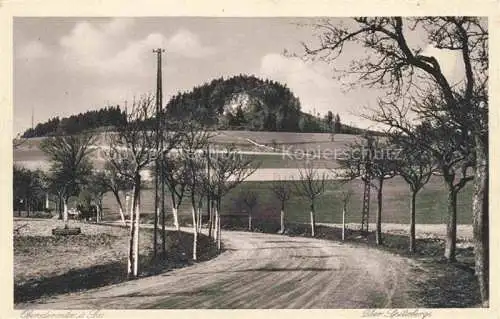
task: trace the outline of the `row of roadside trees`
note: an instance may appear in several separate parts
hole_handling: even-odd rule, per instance
[[[167,189],[163,188],[160,197],[170,197],[175,226],[179,229],[178,209],[183,201],[188,201],[192,209],[193,245],[193,260],[197,259],[197,243],[202,221],[202,207],[204,202],[208,204],[209,228],[209,236],[214,238],[219,250],[221,245],[220,211],[222,198],[231,190],[248,177],[258,167],[252,161],[239,155],[232,145],[217,152],[210,152],[209,143],[214,134],[210,129],[194,119],[179,121],[167,121],[156,113],[154,96],[146,95],[134,102],[126,116],[126,121],[106,133],[104,141],[94,134],[87,132],[76,135],[63,135],[46,138],[40,147],[50,159],[51,165],[50,170],[47,174],[39,173],[43,178],[30,178],[31,182],[47,181],[43,186],[25,186],[24,180],[16,177],[27,175],[29,171],[22,169],[15,169],[14,187],[15,193],[27,200],[35,197],[30,195],[31,190],[39,189],[56,200],[60,216],[68,229],[68,204],[71,197],[78,196],[90,205],[95,207],[97,221],[102,220],[103,196],[110,191],[114,196],[118,205],[121,222],[126,225],[129,219],[130,237],[127,272],[130,278],[138,276],[139,238],[141,217],[141,190],[148,186],[144,176],[146,172],[164,183]],[[158,205],[154,213],[154,237],[153,250],[155,254],[161,249],[162,255],[166,259],[165,205]],[[102,169],[95,169],[92,159],[98,155],[103,155],[104,164]],[[125,194],[131,194],[131,208],[126,207]],[[149,122],[153,120],[159,123],[158,130],[152,130]],[[161,238],[161,248],[159,246],[158,231]],[[23,186],[18,188],[17,183]]]
[[[366,54],[355,57],[341,75],[349,86],[364,86],[379,89],[382,93],[377,107],[366,112],[363,116],[382,125],[393,141],[402,145],[404,150],[405,169],[399,171],[411,187],[413,208],[415,195],[427,179],[428,174],[427,158],[432,162],[437,171],[443,178],[448,188],[448,217],[445,256],[450,261],[455,260],[456,234],[456,194],[471,180],[474,186],[471,214],[473,224],[475,263],[475,272],[478,279],[483,302],[487,306],[489,299],[489,226],[488,193],[489,177],[488,166],[488,46],[488,23],[486,19],[475,17],[356,17],[340,23],[326,19],[312,25],[319,38],[318,44],[312,45],[304,44],[304,57],[334,65],[344,55],[346,47],[361,47]],[[440,62],[423,47],[411,40],[411,33],[420,35],[429,48],[454,53],[464,67],[463,77],[457,81],[453,81],[446,75]]]

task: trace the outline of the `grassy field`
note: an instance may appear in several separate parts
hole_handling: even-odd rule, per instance
[[[51,236],[51,229],[57,226],[61,226],[62,222],[54,219],[43,220],[23,219],[15,219],[14,228],[25,225],[14,237],[14,296],[15,303],[36,299],[46,296],[102,286],[126,280],[127,255],[129,239],[128,229],[124,228],[83,223],[70,220],[71,226],[76,226],[82,229],[82,235],[65,237]],[[140,276],[152,275],[169,269],[178,268],[192,263],[190,259],[192,255],[192,234],[181,232],[168,232],[167,243],[168,263],[152,259],[152,230],[145,229],[141,231],[140,248]],[[200,261],[215,256],[215,251],[213,246],[206,236],[201,235],[198,247],[199,251]]]
[[[345,186],[335,182],[329,182],[324,195],[319,198],[316,204],[317,216],[317,221],[325,223],[342,223],[342,192],[347,188],[351,189],[352,196],[348,206],[347,222],[359,222],[361,218],[363,185],[362,181],[356,180]],[[438,224],[446,222],[446,190],[440,178],[436,177],[421,191],[417,199],[417,223],[426,224]],[[383,221],[389,223],[409,223],[410,198],[408,188],[402,178],[397,177],[385,182],[383,196]],[[271,182],[248,182],[241,185],[225,198],[223,208],[227,211],[237,211],[237,202],[242,193],[252,191],[258,193],[259,203],[255,210],[258,215],[279,219],[279,204],[274,196],[269,190]],[[287,204],[287,210],[288,220],[292,222],[308,222],[309,203],[303,198],[294,195]],[[458,205],[458,224],[468,224],[472,223],[471,208],[472,185],[470,184],[460,193]],[[376,195],[376,190],[372,189],[370,204],[370,222],[375,222],[375,213],[377,208]]]
[[[347,223],[359,223],[361,219],[363,185],[358,179],[346,185],[340,185],[334,182],[328,184],[325,194],[318,199],[316,206],[318,223],[342,223],[342,205],[341,198],[343,190],[350,188],[353,192],[348,207]],[[250,191],[256,192],[258,196],[258,203],[254,210],[255,223],[279,220],[279,203],[270,190],[271,182],[244,182],[224,198],[222,208],[222,214],[239,214],[245,209],[241,204],[241,194]],[[417,205],[416,220],[418,224],[442,224],[446,222],[446,202],[447,194],[445,186],[440,177],[433,177],[417,197]],[[409,223],[409,192],[408,187],[400,177],[385,181],[383,203],[383,223],[390,223],[405,224]],[[287,221],[291,223],[299,223],[308,222],[309,203],[304,199],[295,195],[291,198],[286,207]],[[472,220],[471,210],[472,184],[468,184],[459,194],[458,201],[458,224],[471,224]],[[112,194],[106,194],[104,201],[105,211],[105,219],[112,220],[119,218],[117,204]],[[142,214],[147,218],[154,210],[153,189],[147,189],[142,192]],[[181,219],[189,224],[191,217],[191,213],[187,199],[185,199],[180,211]],[[376,191],[372,188],[370,206],[370,222],[375,222],[375,215],[377,207],[376,196]],[[170,206],[170,197],[166,196],[167,218],[171,222]]]
[[[316,155],[322,154],[314,160],[318,167],[325,168],[337,168],[335,161],[325,158],[324,150],[341,150],[345,145],[358,137],[351,135],[336,135],[333,142],[329,134],[319,133],[254,132],[248,131],[221,131],[213,138],[216,144],[236,143],[249,146],[254,145],[247,140],[256,141],[261,144],[277,146],[293,153],[298,150],[311,151]],[[349,184],[340,187],[332,182],[328,185],[325,194],[317,201],[317,221],[325,223],[341,223],[341,192],[349,187],[353,192],[348,208],[347,221],[356,223],[360,221],[363,187],[359,181],[354,181]],[[258,204],[255,210],[256,219],[278,219],[279,213],[279,204],[269,189],[270,182],[256,182],[250,181],[244,183],[223,199],[223,213],[236,213],[241,212],[242,208],[238,203],[241,192],[253,191],[258,194]],[[426,224],[440,224],[446,222],[446,202],[447,192],[441,178],[433,177],[430,182],[419,194],[417,200],[417,223]],[[409,223],[409,193],[407,185],[401,178],[397,177],[387,181],[384,186],[383,213],[383,222],[394,223]],[[14,162],[31,167],[48,167],[45,157],[38,148],[41,138],[31,139],[14,151]],[[287,168],[292,169],[302,167],[303,160],[292,157],[280,155],[259,155],[246,155],[262,163],[260,168]],[[291,222],[306,222],[308,218],[308,203],[302,198],[294,196],[287,205],[287,219]],[[471,199],[472,185],[468,184],[459,194],[458,207],[458,224],[470,224],[472,220],[471,213]],[[106,194],[104,201],[105,219],[118,219],[118,209],[115,200],[111,194]],[[153,213],[153,193],[151,189],[143,191],[143,214],[147,215]],[[374,222],[376,207],[376,191],[373,189],[371,196],[371,212],[370,221]],[[185,204],[181,209],[181,214],[184,220],[190,220],[189,207]],[[167,194],[166,201],[170,212],[170,198]]]
[[[292,155],[266,154],[248,155],[244,154],[246,155],[242,155],[243,158],[252,160],[259,164],[259,168],[304,168],[305,160],[300,157],[296,157]],[[327,168],[331,169],[340,167],[336,161],[326,158],[318,156],[313,158],[316,167],[321,168]]]

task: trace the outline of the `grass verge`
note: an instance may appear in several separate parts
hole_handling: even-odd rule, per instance
[[[14,303],[27,302],[59,294],[95,288],[127,281],[126,273],[128,244],[128,229],[118,227],[82,224],[82,234],[74,236],[63,237],[49,236],[45,234],[36,234],[31,230],[24,234],[14,236]],[[173,231],[167,232],[167,253],[166,258],[153,258],[152,249],[152,242],[153,232],[149,229],[141,229],[140,250],[140,277],[150,276],[173,269],[183,267],[191,264],[193,234],[180,231]],[[198,245],[198,261],[208,260],[216,255],[216,250],[211,240],[200,233]],[[37,221],[42,228],[46,227],[46,222]],[[160,244],[157,251],[161,251]]]

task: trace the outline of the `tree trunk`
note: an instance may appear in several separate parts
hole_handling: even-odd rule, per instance
[[[248,217],[248,230],[251,231],[252,231],[252,214],[251,210],[249,210]]]
[[[310,218],[311,232],[311,236],[314,237],[315,237],[315,212],[314,203],[311,203],[310,208]]]
[[[130,215],[134,215],[134,209],[135,193],[135,187],[132,194],[132,199],[130,205],[130,211],[129,209]]]
[[[410,215],[410,236],[409,249],[410,253],[415,253],[416,249],[416,236],[415,232],[416,216],[416,198],[417,192],[413,191],[412,192],[410,202],[410,210],[411,208]]]
[[[58,219],[61,220],[63,220],[63,206],[62,201],[63,203],[62,196],[58,196],[58,211],[59,215]]]
[[[26,217],[29,217],[29,203],[27,197],[25,200],[25,207],[26,213]]]
[[[193,222],[192,220],[193,226],[193,260],[196,261],[197,259],[197,237],[198,231],[197,227],[196,214],[196,209],[193,203],[192,210],[192,216]]]
[[[197,232],[201,232],[202,221],[202,217],[201,206],[198,206],[197,213]]]
[[[445,254],[445,258],[450,262],[456,261],[456,247],[457,225],[457,191],[450,188],[447,201],[447,210],[448,216],[446,235]]]
[[[138,277],[138,273],[139,251],[139,243],[140,211],[140,187],[138,187],[139,190],[136,195],[135,218],[135,230],[134,251],[134,266],[133,273],[134,277]]]
[[[210,194],[207,194],[207,205],[208,223],[208,235],[209,239],[211,239],[212,233],[212,224],[213,220],[211,204]]]
[[[212,205],[211,208],[213,216],[213,220],[214,220],[212,225],[213,227],[213,233],[214,238],[216,237],[217,227],[217,222],[216,220],[217,216],[216,211],[217,213],[217,201],[212,201]]]
[[[218,219],[217,208],[214,208],[214,234],[213,239],[214,237],[214,242],[217,242],[218,235],[217,228],[218,230],[217,224],[218,226]]]
[[[115,191],[112,191],[112,192],[114,195],[119,207],[119,212],[121,220],[124,226],[126,226],[125,215],[124,216],[123,206],[121,200],[119,196],[119,193],[115,193]],[[127,204],[126,202],[125,205]]]
[[[137,277],[138,271],[138,255],[139,237],[140,207],[140,176],[137,172],[134,180],[134,184],[132,202],[132,206],[130,212],[130,232],[129,253],[127,275],[128,279]]]
[[[103,221],[104,217],[103,210],[103,204],[101,200],[98,205],[99,207],[101,221]]]
[[[473,235],[475,259],[475,273],[478,279],[482,301],[484,306],[489,307],[489,206],[488,190],[489,192],[488,160],[486,151],[482,141],[477,136],[476,141],[476,149],[477,165],[475,169],[473,201]]]
[[[280,232],[282,235],[285,231],[285,217],[284,204],[283,202],[281,206],[280,217]]]
[[[63,204],[64,206],[63,219],[65,226],[65,228],[68,228],[68,198],[64,198],[64,202]]]
[[[124,217],[123,209],[120,204],[119,211],[121,219],[122,222],[124,226],[126,226],[125,215]]]
[[[218,235],[217,236],[217,250],[220,251],[221,249],[221,235],[222,237],[221,230],[221,217],[220,212],[218,212],[218,216],[217,231]]]
[[[134,204],[135,199],[133,199],[131,205],[129,212],[129,225],[130,229],[129,234],[130,235],[129,242],[129,252],[128,257],[127,274],[127,278],[131,279],[133,272],[134,257],[133,250],[133,245],[135,236],[134,217],[134,212],[132,208]],[[134,187],[133,194],[135,194],[135,189]]]
[[[220,201],[218,201],[216,205],[216,230],[217,246],[217,250],[220,251],[221,249],[221,225],[220,206]]]
[[[127,273],[127,278],[129,279],[133,277],[134,254],[134,241],[135,237],[134,214],[133,210],[130,210],[130,223],[129,228],[130,226],[129,234],[130,238],[129,239],[129,250],[128,254]]]
[[[214,220],[213,215],[213,209],[212,209],[210,204],[208,204],[209,209],[208,214],[209,218],[208,223],[208,236],[210,240],[212,237],[212,229]]]
[[[101,222],[101,218],[99,208],[97,204],[95,205],[94,205],[96,209],[96,223],[100,223]]]
[[[45,209],[48,210],[49,208],[49,195],[50,194],[46,193],[45,200]]]
[[[174,225],[177,231],[181,230],[180,229],[180,227],[178,217],[178,208],[177,208],[174,203],[172,207],[172,212],[174,221]]]
[[[161,184],[161,213],[161,222],[162,228],[161,226],[162,232],[162,254],[165,259],[166,255],[167,243],[166,220],[165,199],[165,184],[163,181]]]
[[[344,203],[342,213],[342,241],[346,240],[345,239],[345,225],[346,209],[346,203]]]
[[[153,239],[153,257],[156,257],[157,253],[158,239],[158,230],[159,214],[159,210],[160,210],[157,204],[157,199],[155,199],[155,207],[154,220]]]
[[[383,179],[379,179],[379,185],[377,193],[377,206],[376,227],[376,244],[378,245],[382,245],[383,238],[382,237],[382,228],[381,230],[382,222],[382,204],[383,184]]]

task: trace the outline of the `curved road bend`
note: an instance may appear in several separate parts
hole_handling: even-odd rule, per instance
[[[409,265],[406,259],[377,250],[351,246],[317,239],[298,237],[290,237],[270,234],[224,231],[223,237],[227,250],[217,258],[188,267],[171,271],[155,276],[77,293],[61,295],[42,302],[16,305],[16,308],[81,309],[200,308],[370,308],[374,307],[393,308],[411,308],[416,307],[406,295]]]

